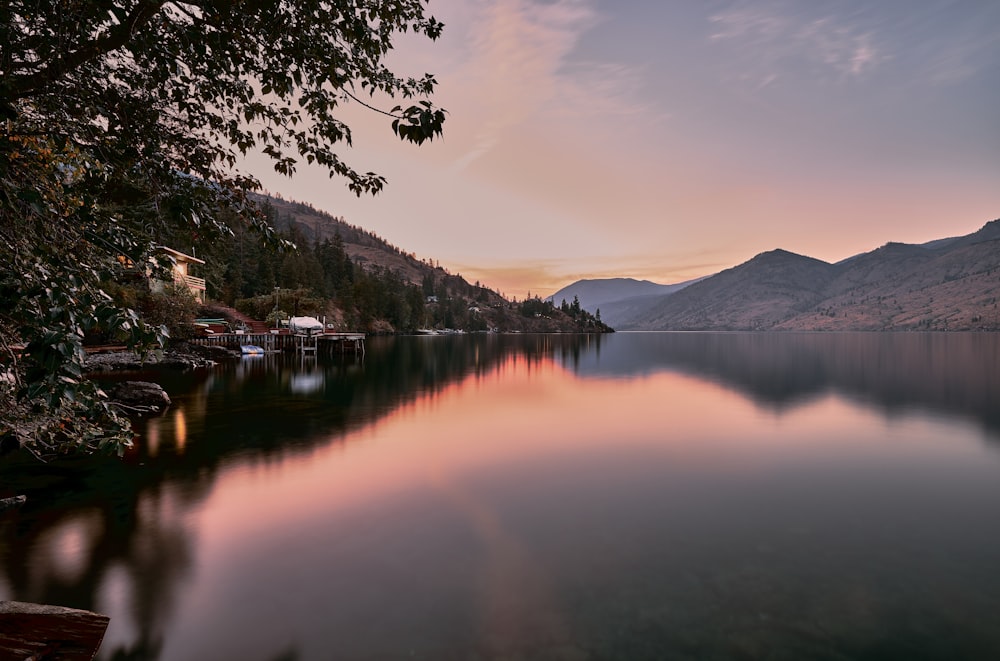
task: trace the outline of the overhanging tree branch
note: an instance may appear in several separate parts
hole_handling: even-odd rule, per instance
[[[52,62],[40,71],[24,76],[15,76],[8,82],[4,91],[10,101],[28,98],[87,63],[123,48],[142,26],[146,25],[163,7],[165,0],[143,0],[119,23],[109,30],[108,34],[83,44],[79,48]]]

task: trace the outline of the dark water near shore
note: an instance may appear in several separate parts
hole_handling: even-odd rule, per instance
[[[143,436],[124,462],[98,461],[63,471],[38,466],[0,467],[0,495],[28,492],[28,506],[0,515],[0,598],[88,608],[113,617],[99,658],[181,660],[456,659],[998,659],[1000,648],[1000,334],[777,334],[623,333],[607,336],[474,336],[370,339],[365,359],[264,356],[204,371],[164,376],[175,404],[165,416],[139,424]]]

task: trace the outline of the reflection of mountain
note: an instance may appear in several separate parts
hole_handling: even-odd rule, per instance
[[[587,354],[579,367],[580,374],[599,376],[631,376],[671,370],[711,379],[744,392],[763,405],[782,407],[831,391],[873,403],[890,412],[910,407],[920,407],[969,418],[1000,435],[1000,334],[980,333],[628,333],[607,338],[598,354]]]
[[[0,598],[61,605],[99,611],[112,606],[115,611],[101,659],[157,659],[164,643],[163,634],[175,611],[175,596],[192,573],[192,540],[184,518],[210,494],[221,468],[235,463],[267,461],[310,450],[375,421],[422,394],[433,393],[470,376],[488,373],[515,354],[532,363],[557,358],[576,365],[604,336],[556,335],[470,335],[442,337],[376,338],[370,341],[366,358],[323,359],[276,356],[221,365],[210,371],[159,374],[159,378],[175,402],[164,416],[136,423],[143,434],[124,461],[103,457],[80,458],[69,464],[44,465],[34,461],[0,462],[0,496],[28,494],[28,504],[0,520]],[[112,639],[114,627],[135,632],[128,641]],[[295,649],[273,652],[271,658],[295,658]]]

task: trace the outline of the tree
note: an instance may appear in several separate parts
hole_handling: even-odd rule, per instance
[[[240,156],[256,149],[269,156],[276,171],[292,176],[300,159],[324,167],[357,194],[379,192],[386,180],[375,173],[359,173],[339,157],[337,148],[351,144],[351,129],[335,116],[342,105],[356,102],[371,108],[389,98],[412,99],[412,105],[389,110],[391,129],[403,140],[419,144],[440,135],[446,114],[427,100],[437,84],[433,76],[399,77],[384,65],[394,37],[410,30],[435,40],[444,26],[424,11],[425,0],[261,0],[245,3],[210,0],[6,0],[0,10],[0,264],[0,438],[19,441],[40,457],[107,444],[120,449],[130,440],[129,426],[94,385],[81,378],[83,333],[98,327],[140,349],[166,341],[167,329],[147,327],[131,309],[117,307],[101,285],[114,278],[119,261],[146,265],[157,243],[184,234],[199,242],[233,230],[218,214],[226,209],[267,239],[275,237],[247,193],[258,188],[257,180],[235,168]]]

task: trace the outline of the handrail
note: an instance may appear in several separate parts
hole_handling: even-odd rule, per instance
[[[177,280],[181,281],[189,287],[193,289],[202,290],[206,290],[206,283],[205,279],[187,275],[178,276]]]

